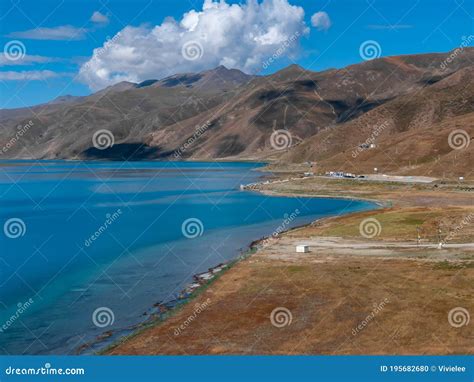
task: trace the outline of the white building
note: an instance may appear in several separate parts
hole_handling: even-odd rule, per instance
[[[308,245],[297,245],[296,248],[296,252],[299,253],[306,253],[310,252],[309,247]]]

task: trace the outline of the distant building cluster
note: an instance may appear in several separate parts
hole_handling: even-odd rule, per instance
[[[357,176],[356,174],[343,172],[339,171],[335,172],[334,171],[330,171],[325,173],[326,176],[337,178],[352,178],[352,179],[357,178],[361,178],[365,177],[363,175]]]

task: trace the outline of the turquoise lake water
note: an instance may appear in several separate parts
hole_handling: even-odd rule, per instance
[[[236,258],[253,240],[270,235],[282,225],[286,228],[303,224],[320,217],[374,208],[370,202],[336,199],[271,197],[240,190],[239,185],[257,181],[263,174],[255,169],[261,165],[242,163],[133,162],[1,161],[0,166],[0,354],[71,354],[84,343],[92,341],[105,330],[119,330],[144,321],[144,315],[155,303],[173,300],[193,279],[193,275],[207,271],[210,267]],[[110,315],[95,316],[101,309]],[[288,226],[284,218],[295,217]]]

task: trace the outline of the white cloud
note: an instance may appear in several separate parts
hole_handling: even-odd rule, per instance
[[[46,70],[41,70],[39,71],[23,71],[19,72],[13,71],[4,71],[0,72],[0,80],[7,81],[15,81],[38,80],[43,80],[60,76],[58,73],[52,71]]]
[[[105,15],[98,11],[95,11],[92,15],[90,19],[90,21],[101,24],[100,23],[104,24],[109,22],[109,18]]]
[[[397,24],[393,25],[385,24],[372,24],[367,26],[368,29],[379,30],[393,30],[410,29],[414,27],[413,25],[407,24]]]
[[[331,27],[332,23],[327,13],[323,11],[322,11],[314,13],[311,18],[311,25],[321,31],[323,30],[325,31],[329,29]]]
[[[25,65],[31,65],[37,63],[47,63],[59,61],[59,58],[41,56],[37,55],[25,55],[13,61],[9,56],[4,53],[0,53],[0,66]]]
[[[82,28],[77,28],[73,26],[69,25],[60,26],[51,28],[45,27],[41,27],[29,30],[23,31],[13,32],[7,35],[7,37],[16,38],[30,39],[37,40],[80,40],[85,38],[86,29]]]
[[[242,70],[249,73],[261,70],[262,64],[278,50],[284,48],[285,56],[295,54],[299,47],[299,38],[309,32],[304,20],[304,12],[303,8],[289,4],[287,0],[264,0],[260,3],[254,0],[250,0],[243,4],[227,4],[224,0],[219,2],[205,0],[202,10],[192,10],[186,13],[177,21],[172,18],[166,18],[162,24],[151,27],[142,26],[138,27],[127,26],[100,48],[94,50],[92,58],[80,68],[80,78],[93,89],[100,89],[120,81],[138,82],[154,78],[158,79],[172,74],[205,70],[221,65]],[[291,41],[288,47],[284,45]]]

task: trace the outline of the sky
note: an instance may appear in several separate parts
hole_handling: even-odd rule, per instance
[[[3,49],[0,56],[0,109],[23,107],[44,103],[65,95],[87,95],[123,80],[137,82],[149,79],[159,79],[177,73],[203,71],[222,65],[255,74],[269,74],[295,63],[314,71],[337,68],[384,56],[438,52],[447,52],[460,46],[474,34],[474,0],[248,0],[237,1],[183,0],[1,0],[0,5],[0,45]]]

